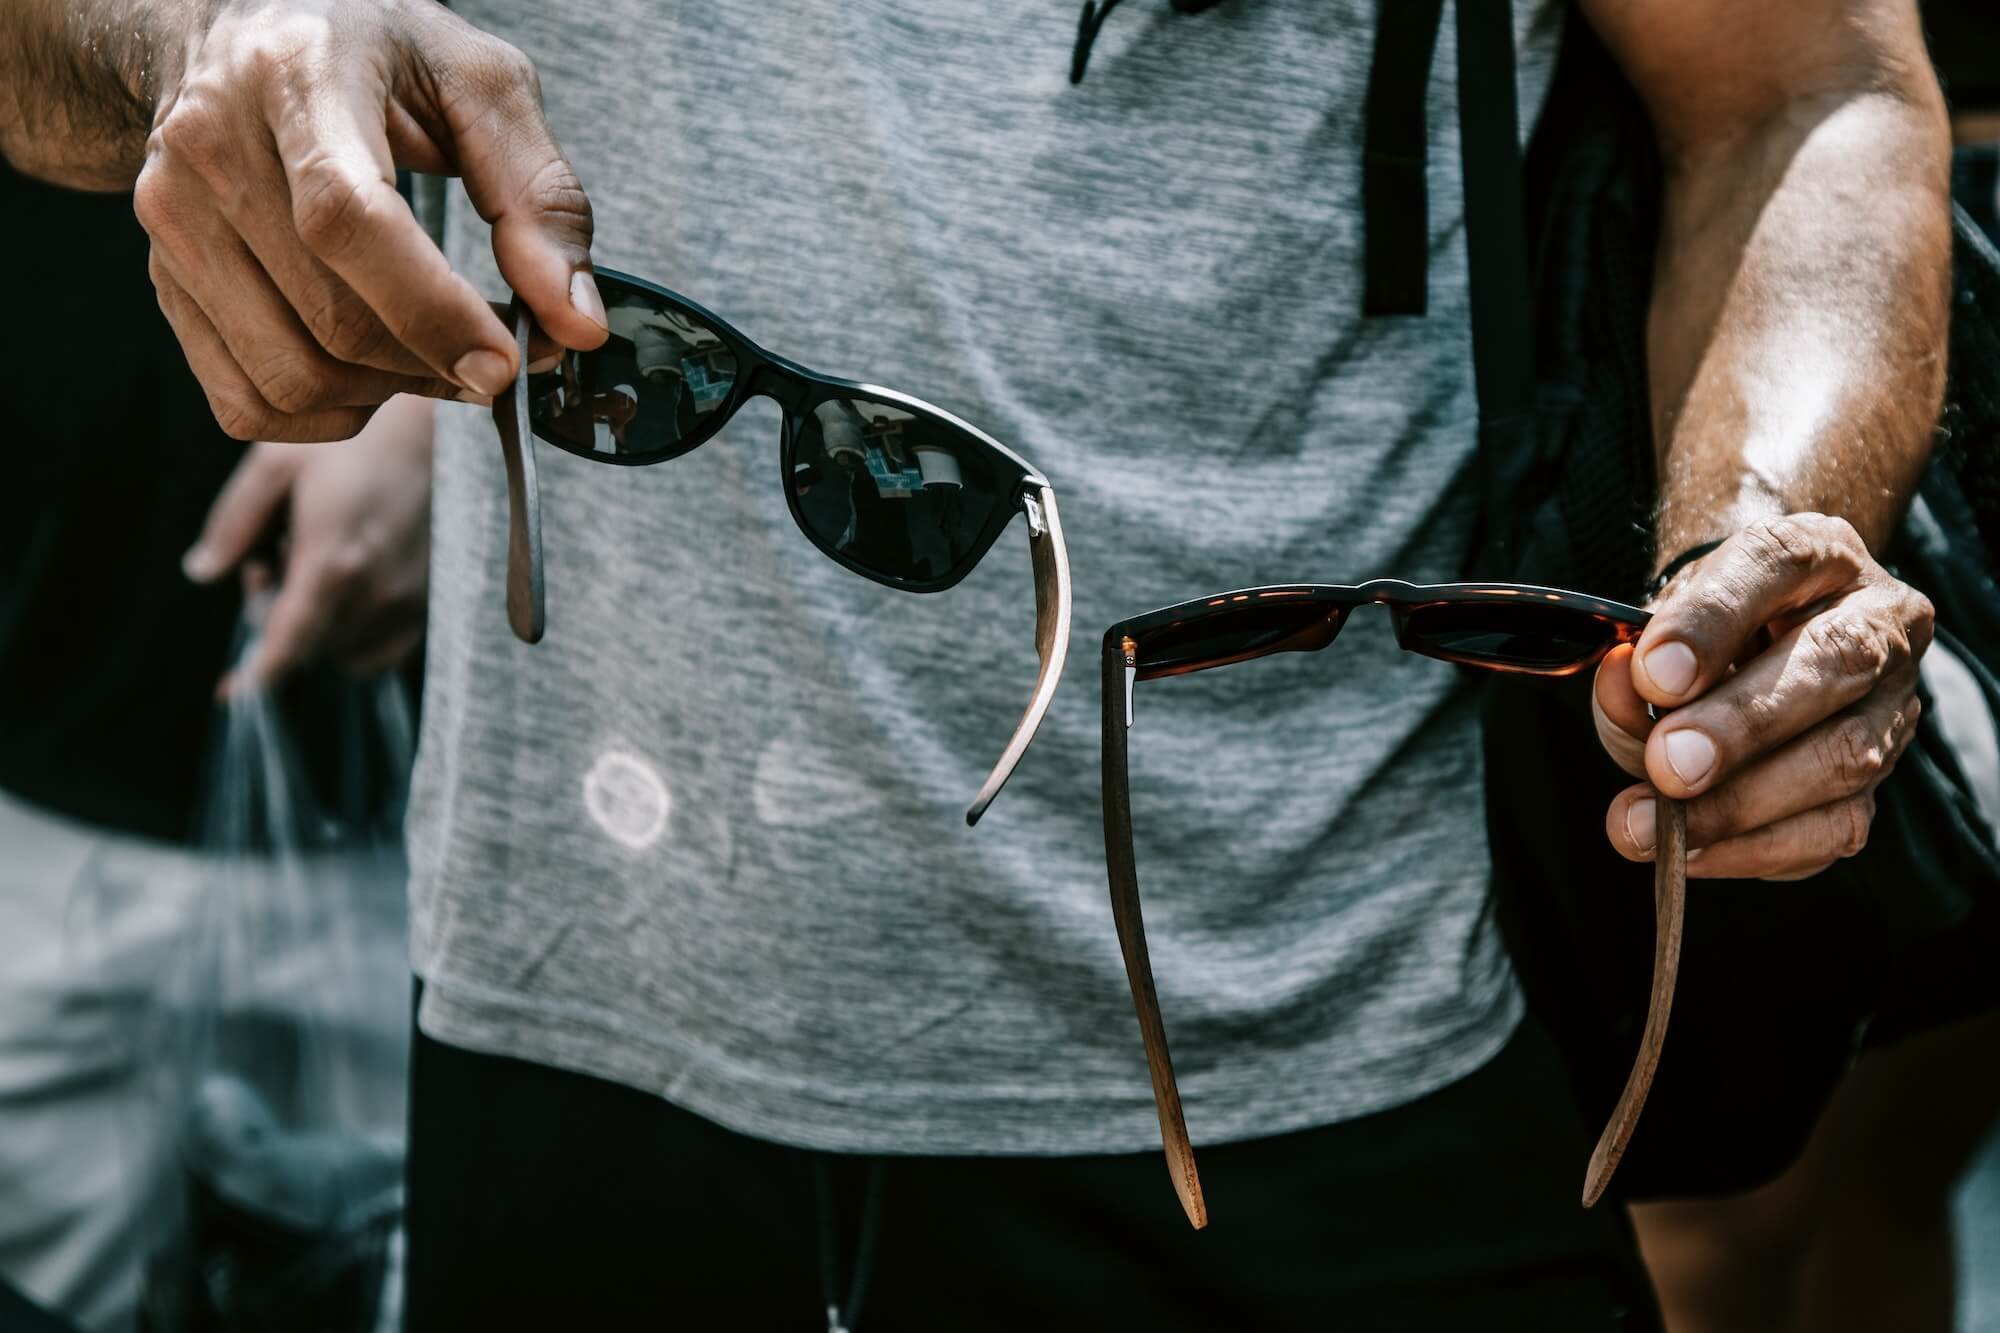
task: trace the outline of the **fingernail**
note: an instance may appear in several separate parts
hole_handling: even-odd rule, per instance
[[[578,271],[572,277],[569,294],[572,307],[589,320],[608,331],[608,320],[601,297],[591,274],[586,271]]]
[[[1694,682],[1698,667],[1696,658],[1689,646],[1677,641],[1668,641],[1651,648],[1645,656],[1644,663],[1647,673],[1653,682],[1668,693],[1678,695],[1687,691]]]
[[[494,400],[492,396],[475,392],[470,389],[461,389],[454,396],[454,401],[481,406],[490,406]]]
[[[203,583],[210,581],[221,572],[213,552],[201,545],[196,545],[186,552],[182,561],[183,574],[192,582]]]
[[[1642,852],[1652,852],[1656,837],[1656,802],[1651,797],[1632,801],[1628,807],[1625,819],[1625,826],[1628,837],[1636,849]]]
[[[490,349],[478,348],[464,354],[453,366],[453,376],[464,386],[489,397],[496,396],[508,389],[511,378],[506,357]]]
[[[550,353],[529,363],[527,368],[530,374],[540,374],[547,373],[553,370],[560,364],[561,355],[559,351]]]
[[[1664,742],[1668,762],[1682,782],[1691,788],[1707,777],[1716,760],[1716,752],[1713,742],[1704,734],[1692,727],[1669,732]]]

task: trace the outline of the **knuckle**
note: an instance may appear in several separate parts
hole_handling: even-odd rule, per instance
[[[319,345],[337,360],[352,364],[364,364],[382,351],[388,333],[372,310],[347,288],[329,283],[320,283],[306,299],[301,313],[308,330]]]
[[[1887,742],[1887,758],[1884,770],[1893,769],[1915,737],[1922,710],[1921,701],[1913,694],[1903,703],[1892,717]]]
[[[246,393],[231,391],[209,393],[210,406],[218,424],[227,436],[238,441],[251,442],[273,433],[269,428],[273,418],[265,404]]]
[[[538,73],[532,61],[515,45],[497,37],[490,40],[482,53],[484,74],[493,81],[494,91],[529,96],[539,102],[541,92]]]
[[[1843,570],[1849,578],[1858,577],[1870,561],[1865,544],[1850,522],[1840,516],[1809,512],[1757,519],[1743,530],[1743,538],[1756,559],[1769,576],[1797,579],[1829,567]]]
[[[329,385],[309,358],[290,351],[280,351],[263,358],[251,371],[252,380],[265,402],[279,414],[300,415],[326,405]]]
[[[447,72],[459,95],[489,103],[527,98],[540,105],[539,77],[531,60],[518,48],[503,39],[482,33],[469,46],[463,59],[454,63]]]
[[[293,224],[305,246],[324,259],[336,260],[354,251],[368,230],[370,205],[367,193],[345,170],[330,160],[322,159],[304,165],[296,174],[293,187]]]
[[[1841,720],[1828,731],[1823,742],[1822,767],[1843,794],[1860,790],[1885,770],[1888,760],[1887,752],[1866,718],[1851,716]]]
[[[1926,595],[1915,589],[1904,585],[1907,597],[1903,620],[1910,641],[1916,645],[1919,654],[1928,648],[1934,637],[1936,614],[1934,605]]]
[[[503,40],[496,39],[496,49],[492,57],[497,75],[508,89],[525,95],[539,104],[541,99],[541,88],[538,72],[531,59],[517,47]]]
[[[367,546],[359,541],[347,540],[336,544],[323,556],[325,573],[329,581],[342,587],[349,587],[361,583],[366,577],[372,564]]]
[[[587,195],[573,167],[564,159],[555,156],[533,175],[526,189],[525,203],[542,217],[565,225],[574,235],[579,245],[587,252],[593,236],[594,221]]]
[[[1808,626],[1806,633],[1816,650],[1844,676],[1874,680],[1888,669],[1895,655],[1886,636],[1874,624],[1863,618],[1839,612],[1823,615]]]
[[[1745,528],[1744,536],[1765,564],[1775,571],[1798,574],[1811,570],[1821,559],[1821,545],[1813,529],[1810,516],[1802,515],[1761,518]]]
[[[178,221],[178,208],[167,173],[150,162],[135,182],[133,198],[134,216],[149,236],[157,239],[174,228]]]
[[[190,89],[176,101],[155,131],[159,145],[170,160],[177,160],[201,172],[218,165],[227,147],[228,134],[220,116],[205,97]]]
[[[1813,514],[1806,517],[1819,532],[1822,540],[1829,546],[1849,552],[1867,549],[1858,531],[1849,520],[1839,515]]]
[[[1842,803],[1833,812],[1835,849],[1839,857],[1844,858],[1855,856],[1866,846],[1875,811],[1874,797],[1870,795],[1851,799]]]
[[[321,46],[319,26],[306,20],[295,22],[269,21],[259,24],[247,38],[241,50],[244,63],[253,74],[265,80],[280,81],[288,79],[319,52]]]

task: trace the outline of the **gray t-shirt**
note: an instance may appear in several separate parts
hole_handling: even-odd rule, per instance
[[[1359,160],[1375,0],[1248,0],[1180,18],[1161,0],[1121,6],[1101,31],[1084,84],[1067,83],[1075,0],[652,3],[467,0],[458,12],[525,49],[539,67],[550,118],[597,209],[597,260],[685,291],[782,356],[929,398],[1005,440],[1051,478],[1062,505],[1077,593],[1072,668],[1033,750],[979,828],[961,812],[1016,721],[1036,674],[1032,573],[1020,520],[957,589],[918,597],[865,582],[817,552],[793,525],[780,484],[778,409],[761,400],[693,455],[649,469],[613,468],[542,448],[549,630],[537,648],[513,641],[503,615],[504,476],[490,419],[474,408],[441,413],[427,700],[410,836],[423,1028],[438,1039],[618,1079],[747,1133],[814,1147],[937,1153],[1134,1151],[1158,1144],[1149,1084],[1108,908],[1099,807],[1096,642],[1112,620],[1206,592],[1275,581],[1448,580],[1460,568],[1477,499],[1451,25],[1431,76],[1429,317],[1362,320]],[[1331,649],[1144,685],[1132,740],[1133,809],[1154,966],[1194,1138],[1214,1142],[1326,1123],[1397,1105],[1466,1074],[1505,1042],[1521,1007],[1490,915],[1475,701],[1454,668],[1396,650],[1386,616],[1362,610]],[[1556,33],[1553,9],[1519,0],[1524,124],[1540,101]],[[446,223],[453,262],[501,296],[482,224],[457,198]]]

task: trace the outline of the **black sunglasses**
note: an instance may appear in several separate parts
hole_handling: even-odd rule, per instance
[[[522,368],[512,392],[493,403],[506,463],[511,519],[507,604],[513,632],[526,643],[539,641],[545,626],[538,487],[530,436],[594,462],[642,466],[678,458],[710,440],[752,397],[770,397],[781,406],[780,477],[792,515],[805,536],[828,557],[869,580],[914,593],[952,588],[976,566],[1018,512],[1026,517],[1036,592],[1040,674],[1030,702],[1002,756],[967,810],[967,823],[976,823],[1025,753],[1058,685],[1066,654],[1072,613],[1069,568],[1053,491],[1043,475],[999,442],[948,412],[899,391],[823,375],[764,350],[718,317],[683,296],[631,275],[600,269],[594,274],[607,311],[610,336],[603,346],[587,352],[563,351],[554,369],[526,373],[531,317],[518,301],[513,312]]]
[[[1207,1215],[1150,965],[1138,890],[1129,797],[1128,746],[1136,682],[1235,664],[1281,652],[1316,651],[1332,644],[1354,607],[1375,603],[1390,607],[1398,643],[1406,650],[1476,668],[1557,677],[1573,675],[1597,663],[1615,646],[1636,642],[1650,617],[1644,610],[1558,589],[1518,584],[1453,584],[1422,586],[1384,579],[1357,585],[1285,585],[1232,591],[1171,606],[1114,624],[1105,634],[1102,667],[1103,744],[1102,755],[1103,813],[1112,911],[1143,1040],[1172,1184],[1192,1225],[1203,1228]],[[1625,1148],[1652,1079],[1670,1007],[1684,910],[1685,826],[1680,802],[1660,801],[1656,858],[1657,939],[1652,1000],[1638,1060],[1586,1173],[1585,1204],[1596,1202]]]

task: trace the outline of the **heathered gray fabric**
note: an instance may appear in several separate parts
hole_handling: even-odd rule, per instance
[[[1359,161],[1374,0],[1236,0],[1195,18],[1140,0],[1110,18],[1081,88],[1068,85],[1073,0],[648,3],[469,0],[458,11],[525,49],[597,210],[598,260],[687,292],[781,355],[928,397],[1008,441],[1053,479],[1066,521],[1077,596],[1071,672],[1028,760],[977,830],[960,813],[1018,717],[1035,675],[1030,559],[1019,521],[959,588],[917,597],[866,583],[817,553],[793,526],[779,486],[776,408],[759,403],[693,456],[645,470],[610,468],[542,449],[550,629],[538,648],[515,643],[503,617],[504,492],[491,421],[472,408],[442,414],[428,690],[411,838],[423,1027],[439,1039],[588,1072],[653,1091],[736,1129],[807,1146],[942,1153],[1130,1151],[1158,1144],[1148,1081],[1108,909],[1099,810],[1095,643],[1113,619],[1204,592],[1273,581],[1451,578],[1469,534],[1473,422],[1449,23],[1432,76],[1430,318],[1360,321]],[[1154,966],[1196,1139],[1267,1135],[1394,1106],[1465,1074],[1502,1045],[1521,1007],[1489,915],[1474,702],[1453,668],[1398,652],[1383,616],[1362,612],[1333,649],[1144,686],[1133,736],[1134,807]],[[1523,106],[1538,106],[1554,42],[1553,14],[1523,0]],[[448,224],[452,259],[500,294],[482,227],[458,198]]]

